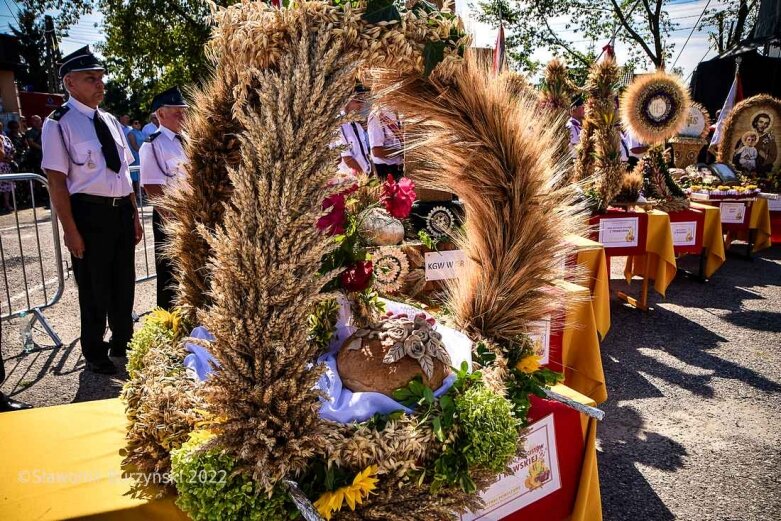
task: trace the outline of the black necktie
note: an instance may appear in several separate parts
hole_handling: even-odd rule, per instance
[[[106,162],[108,168],[119,174],[121,167],[121,162],[114,139],[106,123],[102,118],[97,110],[96,111],[93,120],[97,136],[100,142]]]
[[[182,144],[183,147],[185,145],[185,141],[182,135],[178,134],[175,134],[175,138]]]

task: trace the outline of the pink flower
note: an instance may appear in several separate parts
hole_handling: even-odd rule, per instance
[[[415,185],[411,179],[404,177],[398,183],[394,180],[393,176],[389,174],[383,186],[383,190],[380,201],[392,217],[402,219],[407,218],[411,210],[412,205],[416,198]]]
[[[331,209],[330,212],[318,219],[316,225],[319,230],[326,231],[331,235],[336,235],[344,233],[347,220],[346,209],[346,196],[357,190],[357,185],[353,185],[345,191],[328,196],[324,199],[322,205],[323,210]]]
[[[340,281],[343,288],[349,291],[362,291],[368,287],[371,283],[373,272],[373,268],[372,261],[358,261],[340,274]]]

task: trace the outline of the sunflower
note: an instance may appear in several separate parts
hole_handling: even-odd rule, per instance
[[[351,484],[340,488],[334,491],[328,491],[323,493],[314,504],[318,511],[326,520],[330,520],[334,512],[341,510],[346,501],[351,510],[355,510],[356,505],[360,505],[367,496],[376,488],[377,478],[375,477],[378,471],[377,465],[371,465],[356,475]]]
[[[533,354],[524,357],[516,364],[515,368],[522,372],[527,374],[531,374],[537,371],[540,367],[540,363],[541,357]]]
[[[171,330],[176,335],[178,332],[181,325],[181,315],[179,311],[170,312],[161,308],[155,308],[150,314],[147,320],[154,322],[165,328]]]

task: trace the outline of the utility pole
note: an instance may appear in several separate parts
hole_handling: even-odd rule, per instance
[[[58,40],[56,34],[53,18],[47,14],[44,18],[44,36],[46,56],[47,82],[48,88],[48,92],[52,93],[61,92],[57,68],[61,57]]]

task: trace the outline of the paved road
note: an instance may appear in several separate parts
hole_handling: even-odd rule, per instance
[[[736,521],[775,520],[781,518],[781,322],[781,247],[775,246],[751,262],[730,258],[709,283],[703,284],[683,278],[675,279],[663,301],[655,294],[654,310],[645,315],[614,301],[611,309],[613,326],[602,345],[602,356],[610,399],[602,406],[607,415],[598,432],[600,478],[605,520],[732,520]],[[614,280],[616,288],[626,287]]]
[[[5,274],[0,279],[0,307],[2,315],[32,307],[41,305],[52,300],[58,287],[57,264],[54,252],[54,234],[50,212],[41,207],[34,209],[27,209],[14,214],[0,215],[0,273],[5,266]],[[145,231],[145,239],[136,247],[136,273],[139,278],[154,273],[154,257],[151,212],[151,207],[145,207],[143,211],[143,220]],[[63,259],[64,277],[69,277],[70,258],[59,230]]]

